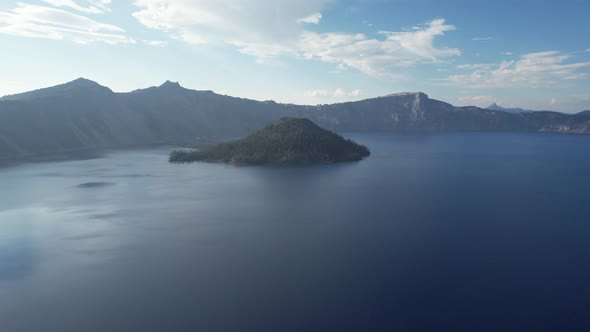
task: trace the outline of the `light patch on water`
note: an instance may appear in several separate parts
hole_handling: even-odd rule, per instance
[[[91,207],[72,209],[40,207],[29,207],[0,211],[0,226],[2,230],[0,234],[0,282],[15,281],[26,281],[34,274],[40,279],[41,275],[58,277],[65,270],[74,265],[83,266],[91,266],[103,263],[110,258],[109,254],[117,250],[122,244],[122,237],[116,234],[125,234],[115,222],[118,215],[116,211],[106,205],[99,209]]]
[[[89,189],[100,188],[104,187],[111,186],[115,185],[115,183],[109,182],[86,182],[84,183],[78,184],[76,187],[83,189]]]

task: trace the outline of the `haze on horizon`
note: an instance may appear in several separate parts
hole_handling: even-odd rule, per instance
[[[0,2],[0,40],[5,50],[0,67],[0,96],[51,86],[84,76],[120,92],[157,85],[167,80],[180,81],[186,88],[211,90],[233,96],[300,104],[320,104],[362,99],[405,91],[423,91],[432,97],[457,105],[473,105],[485,107],[493,103],[503,106],[537,110],[544,109],[574,113],[590,108],[590,44],[585,37],[590,29],[586,16],[590,9],[590,5],[582,1],[548,2],[531,1],[482,3],[477,1],[453,1],[453,5],[432,0],[410,1],[357,0],[343,1],[317,0],[275,1],[253,0],[246,6],[244,1],[164,0],[113,1],[108,0],[13,0]]]

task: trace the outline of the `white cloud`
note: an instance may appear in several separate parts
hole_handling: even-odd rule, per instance
[[[387,51],[395,50],[396,46],[407,52],[420,57],[434,61],[438,58],[462,55],[461,51],[455,48],[436,48],[433,43],[434,37],[444,35],[445,32],[455,30],[456,26],[445,24],[445,19],[436,19],[427,23],[426,27],[414,27],[413,31],[397,32],[380,31],[379,33],[387,35],[387,41],[393,42],[393,48]]]
[[[333,63],[356,69],[368,75],[396,79],[402,76],[395,70],[400,67],[409,67],[421,62],[434,63],[439,62],[443,58],[460,55],[461,51],[457,49],[441,48],[435,47],[433,43],[434,37],[454,29],[454,26],[444,24],[444,20],[439,19],[431,22],[418,30],[399,32],[380,31],[379,33],[387,37],[383,40],[371,39],[363,34],[329,33],[319,33],[304,31],[301,35],[297,49],[303,54],[304,58],[318,60],[329,63]]]
[[[358,97],[362,95],[362,90],[358,89],[351,91],[348,95],[352,97]]]
[[[191,43],[196,40],[200,43],[225,43],[229,41],[239,41],[243,43],[257,43],[255,44],[286,42],[295,40],[304,27],[296,21],[313,13],[318,13],[330,0],[271,1],[263,0],[251,0],[247,2],[240,0],[213,1],[209,0],[137,0],[134,4],[140,9],[132,15],[141,23],[149,28],[167,31],[180,39]]]
[[[589,48],[584,51],[585,52],[590,52],[590,48]]]
[[[550,100],[550,105],[555,105],[558,101],[556,98],[552,97]]]
[[[311,90],[313,91],[308,91],[304,93],[305,96],[312,97],[326,97],[329,95],[329,91],[327,90]]]
[[[338,98],[342,97],[346,95],[346,93],[342,88],[338,88],[334,91],[333,96],[337,98]]]
[[[530,88],[553,87],[563,86],[565,82],[569,81],[582,79],[590,77],[590,73],[583,71],[585,68],[590,67],[590,62],[564,63],[571,59],[571,55],[565,54],[558,51],[549,51],[522,55],[518,61],[504,61],[491,67],[473,67],[474,71],[468,74],[454,75],[450,76],[444,80],[446,84],[462,86],[474,88],[526,87]]]
[[[310,97],[333,98],[356,97],[362,96],[362,90],[358,89],[353,90],[349,92],[342,88],[337,88],[332,92],[326,89],[322,89],[307,91],[304,94],[305,96]]]
[[[257,62],[260,63],[271,61],[281,55],[287,54],[296,55],[295,50],[284,45],[280,43],[271,42],[267,43],[261,42],[247,42],[236,40],[227,41],[227,43],[234,46],[238,48],[239,52],[243,54],[248,55],[255,57]]]
[[[459,69],[466,69],[470,70],[479,69],[490,69],[495,65],[491,64],[464,64],[460,65],[457,65],[456,68]]]
[[[172,37],[193,44],[228,44],[236,47],[241,53],[255,57],[258,62],[265,62],[284,56],[308,60],[316,60],[337,65],[339,69],[354,68],[368,75],[392,78],[400,78],[397,68],[410,66],[422,62],[434,63],[446,58],[460,55],[461,51],[455,48],[438,47],[434,45],[434,38],[456,28],[446,23],[444,19],[437,19],[410,31],[397,32],[381,31],[382,38],[372,39],[363,34],[330,32],[318,33],[305,30],[305,25],[297,22],[315,23],[320,21],[320,12],[331,0],[306,0],[269,2],[265,0],[251,0],[246,7],[243,1],[235,0],[216,1],[204,0],[138,0],[134,3],[140,9],[132,15],[141,23],[149,28],[167,31]],[[312,20],[309,13],[317,13]]]
[[[319,24],[322,17],[322,14],[318,12],[305,17],[297,19],[296,22],[299,23],[318,24]]]
[[[0,11],[0,34],[60,40],[69,40],[77,43],[84,44],[100,41],[111,44],[124,43],[134,43],[134,40],[123,35],[124,30],[119,27],[113,25],[101,23],[80,15],[71,13],[58,9],[48,7],[19,3],[18,6],[10,11]]]
[[[513,55],[513,53],[511,52],[504,52],[501,54],[509,56]]]
[[[167,45],[167,43],[166,41],[156,40],[144,40],[144,44],[145,43],[151,46],[163,46]]]
[[[471,39],[474,41],[486,41],[491,40],[494,38],[492,37],[475,37]]]
[[[13,14],[19,16],[14,18],[16,18],[41,24],[48,24],[89,31],[98,31],[103,30],[117,32],[121,32],[125,30],[113,25],[100,23],[84,16],[75,14],[65,11],[48,7],[24,4],[20,3],[17,8],[12,10]]]
[[[106,0],[88,1],[89,5],[88,7],[81,6],[73,0],[40,0],[57,7],[65,7],[69,8],[85,13],[94,14],[98,14],[103,13],[111,10],[107,6],[110,2],[110,0]]]

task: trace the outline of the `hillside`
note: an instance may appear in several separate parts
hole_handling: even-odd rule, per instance
[[[173,151],[170,156],[170,162],[190,162],[195,161],[222,162],[240,164],[293,163],[325,163],[357,161],[371,154],[367,148],[330,131],[320,128],[307,118],[282,118],[281,119],[265,127],[242,139],[234,141],[221,143],[198,150],[192,151]]]

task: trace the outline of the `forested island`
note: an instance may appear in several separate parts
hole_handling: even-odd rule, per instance
[[[178,150],[171,152],[169,162],[191,162],[198,161],[232,163],[245,165],[275,163],[328,163],[358,161],[370,154],[368,148],[328,130],[321,128],[308,119],[285,117],[261,129],[242,139],[238,140],[203,146],[193,150]]]

